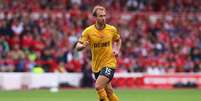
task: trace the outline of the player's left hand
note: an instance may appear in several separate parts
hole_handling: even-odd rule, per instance
[[[115,49],[113,51],[113,55],[116,57],[118,57],[119,53],[119,51]]]

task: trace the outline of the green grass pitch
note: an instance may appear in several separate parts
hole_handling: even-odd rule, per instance
[[[60,90],[60,91],[56,93],[52,93],[48,90],[44,90],[16,91],[0,91],[0,101],[98,101],[96,98],[96,93],[94,89],[77,89],[72,90],[68,89],[69,90]],[[163,90],[154,90],[156,89],[151,90],[133,89],[117,89],[115,90],[120,99],[120,101],[201,101],[201,90],[195,89],[183,89]]]

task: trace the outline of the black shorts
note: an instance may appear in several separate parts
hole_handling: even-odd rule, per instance
[[[109,67],[103,67],[105,68],[101,69],[102,70],[96,73],[94,73],[95,79],[97,79],[99,75],[102,75],[108,78],[109,78],[109,83],[111,81],[114,75],[115,71],[116,70]]]

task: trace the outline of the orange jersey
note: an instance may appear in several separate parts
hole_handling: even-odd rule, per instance
[[[102,30],[100,30],[96,29],[95,25],[92,25],[88,27],[84,30],[80,39],[79,40],[79,41],[85,43],[83,42],[89,41],[89,43],[92,55],[92,71],[96,73],[97,72],[98,72],[104,67],[110,67],[114,69],[116,68],[116,59],[114,55],[113,54],[112,46],[112,42],[119,39],[120,37],[120,36],[116,28],[113,26],[106,24],[105,28]]]

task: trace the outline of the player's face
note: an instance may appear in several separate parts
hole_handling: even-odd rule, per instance
[[[97,10],[97,22],[101,24],[105,24],[106,20],[106,12],[103,10]]]

